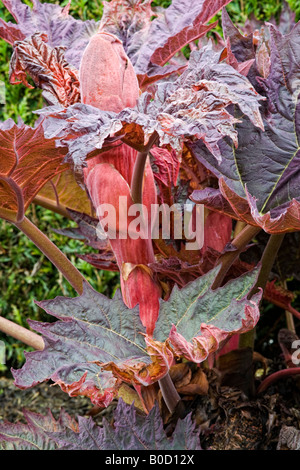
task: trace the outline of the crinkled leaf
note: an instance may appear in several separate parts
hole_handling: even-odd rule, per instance
[[[51,437],[51,433],[78,432],[78,425],[75,419],[70,416],[62,409],[57,420],[52,416],[50,409],[45,416],[26,410],[22,410],[27,423],[19,422],[15,424],[7,422],[0,422],[0,450],[58,450],[58,445],[55,440]]]
[[[13,44],[15,40],[21,41],[37,32],[42,33],[46,33],[49,39],[49,45],[53,47],[58,46],[62,46],[66,47],[66,60],[71,64],[78,69],[82,54],[91,36],[97,32],[99,24],[93,20],[84,21],[73,18],[69,13],[69,5],[64,7],[51,3],[42,3],[38,0],[33,0],[33,8],[24,3],[20,0],[3,0],[4,5],[10,12],[18,24],[10,22],[7,23],[1,20],[0,27],[0,37]]]
[[[48,118],[44,122],[45,135],[49,138],[56,138],[58,145],[62,146],[67,145],[68,149],[66,160],[73,163],[75,173],[82,177],[82,167],[86,165],[85,160],[86,156],[91,154],[94,150],[100,151],[106,139],[108,139],[111,133],[119,131],[122,127],[121,122],[116,119],[116,113],[101,110],[92,106],[78,103],[65,108],[58,106],[48,107],[38,111],[39,114]]]
[[[23,83],[27,87],[31,88],[27,80],[27,74],[32,78],[36,86],[43,90],[43,96],[48,104],[53,105],[60,104],[64,106],[68,106],[80,101],[80,95],[78,74],[76,70],[68,65],[64,56],[64,47],[57,47],[53,48],[47,45],[48,38],[46,34],[37,33],[25,40],[14,43],[14,50],[10,64],[10,83],[15,84]]]
[[[38,113],[47,117],[45,124],[45,133],[50,137],[61,138],[61,145],[68,145],[68,158],[73,160],[75,168],[82,166],[87,155],[96,149],[100,149],[110,136],[118,136],[126,143],[141,150],[155,132],[159,135],[160,146],[167,145],[181,151],[183,141],[200,139],[220,162],[221,158],[219,143],[223,137],[228,136],[238,145],[236,127],[237,119],[228,112],[228,105],[237,104],[242,112],[257,126],[263,127],[259,111],[259,100],[263,98],[256,92],[245,76],[226,63],[219,63],[220,55],[209,45],[200,51],[192,52],[188,68],[176,81],[158,84],[154,100],[148,92],[142,94],[135,108],[126,108],[118,114],[100,110],[89,105],[76,104],[65,109],[56,107],[46,108]]]
[[[60,449],[65,450],[145,450],[201,450],[199,432],[193,423],[190,415],[183,419],[178,421],[175,429],[171,437],[167,437],[163,427],[163,423],[157,404],[152,408],[147,416],[139,415],[133,405],[129,406],[125,404],[122,400],[119,400],[116,410],[114,412],[114,425],[110,424],[104,417],[103,422],[103,427],[97,426],[91,418],[86,418],[78,417],[79,431],[73,432],[67,429],[66,432],[51,433],[51,437],[56,441]]]
[[[26,353],[26,362],[22,369],[13,371],[16,385],[21,388],[27,388],[39,383],[50,379],[56,383],[71,396],[82,395],[90,397],[92,402],[100,406],[107,406],[117,393],[118,388],[122,381],[147,385],[165,375],[173,359],[172,353],[163,345],[156,345],[153,340],[146,338],[147,345],[144,339],[145,330],[140,320],[138,307],[133,309],[128,309],[123,301],[119,290],[112,300],[95,291],[86,283],[82,296],[74,298],[58,297],[52,300],[37,303],[48,313],[60,320],[50,324],[30,321],[31,327],[43,335],[45,346],[44,350]],[[115,375],[111,374],[112,369]]]
[[[99,31],[107,32],[116,36],[122,41],[126,54],[131,58],[138,51],[146,37],[151,23],[151,19],[155,14],[151,7],[151,0],[112,0],[109,2],[103,2],[103,12],[100,23]]]
[[[239,148],[233,148],[229,141],[223,140],[220,144],[222,159],[221,164],[217,162],[201,141],[191,145],[192,153],[205,165],[219,177],[219,193],[209,194],[194,193],[192,198],[198,202],[206,203],[217,210],[223,207],[228,214],[253,225],[258,225],[269,233],[277,233],[300,230],[300,175],[299,171],[300,153],[299,145],[300,119],[299,85],[300,77],[299,63],[300,59],[300,22],[284,37],[274,26],[270,26],[271,43],[271,62],[269,76],[265,79],[260,79],[260,84],[264,88],[267,99],[263,112],[264,132],[254,126],[246,118],[236,126],[239,137]]]
[[[133,110],[126,109],[121,112],[118,117],[123,122],[135,123],[143,128],[146,140],[154,131],[158,133],[161,145],[168,145],[180,151],[182,142],[187,139],[201,139],[217,159],[221,158],[218,142],[225,136],[230,137],[237,146],[237,134],[234,127],[237,121],[227,110],[228,106],[232,104],[237,104],[241,110],[256,126],[263,127],[259,111],[259,100],[263,98],[257,93],[247,79],[226,63],[220,63],[220,53],[215,52],[210,44],[201,50],[192,52],[187,70],[174,82],[158,83],[154,100],[145,94],[140,98],[137,108]]]
[[[16,221],[22,219],[25,211],[38,192],[51,178],[67,169],[68,165],[63,163],[66,153],[66,149],[56,147],[55,139],[45,139],[43,127],[40,122],[34,129],[22,123],[18,125],[11,120],[8,120],[0,125],[0,145],[1,149],[0,160],[0,216],[9,220]]]
[[[197,363],[204,361],[209,354],[219,349],[225,341],[229,339],[233,334],[242,333],[254,328],[259,318],[259,303],[261,296],[261,291],[249,300],[247,298],[257,279],[258,269],[254,270],[228,282],[222,287],[212,291],[211,286],[220,266],[219,266],[180,289],[175,286],[167,302],[162,303],[154,332],[154,336],[161,341],[170,331],[169,338],[175,353]]]
[[[268,301],[282,308],[288,312],[292,303],[295,297],[294,293],[289,291],[281,286],[276,284],[276,280],[274,278],[272,281],[268,282],[264,291],[264,298]]]

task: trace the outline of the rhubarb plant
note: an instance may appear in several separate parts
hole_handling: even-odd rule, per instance
[[[91,418],[74,421],[63,413],[56,423],[50,412],[46,418],[27,413],[27,425],[0,424],[0,448],[21,448],[28,448],[94,449],[200,449],[199,435],[181,397],[207,394],[206,370],[213,365],[216,357],[235,347],[242,351],[243,339],[252,335],[259,320],[262,297],[297,315],[288,292],[283,292],[274,283],[291,275],[291,269],[276,271],[274,267],[289,245],[296,246],[300,227],[299,160],[300,25],[292,20],[286,24],[286,4],[280,22],[248,24],[242,32],[232,22],[225,8],[231,0],[175,0],[164,10],[153,11],[150,0],[113,0],[104,3],[103,16],[92,21],[75,20],[69,13],[69,4],[63,7],[34,0],[32,9],[20,0],[2,0],[16,22],[0,21],[0,37],[13,46],[9,77],[11,85],[41,88],[45,107],[35,110],[38,117],[34,127],[10,120],[0,123],[0,217],[16,226],[35,243],[76,290],[77,298],[36,299],[37,304],[56,320],[48,324],[29,320],[28,330],[0,317],[0,329],[36,349],[25,353],[26,361],[22,369],[12,370],[17,388],[25,389],[49,380],[71,396],[87,396],[100,410],[118,399],[114,428],[105,421],[100,429]],[[25,215],[30,204],[39,204],[77,222],[77,229],[61,228],[60,233],[78,239],[96,250],[92,255],[78,255],[97,268],[120,273],[120,289],[111,299],[93,289],[71,262]],[[163,405],[178,423],[171,437],[164,434]],[[222,10],[223,37],[214,33],[216,14]],[[186,372],[184,385],[175,377],[178,370]],[[253,243],[259,248],[259,256],[253,256]],[[123,389],[131,390],[124,403]],[[182,53],[188,46],[190,54]]]

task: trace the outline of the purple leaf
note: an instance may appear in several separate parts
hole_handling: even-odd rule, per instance
[[[130,57],[134,65],[137,75],[141,77],[148,73],[150,67],[154,65],[162,66],[177,52],[188,43],[205,34],[207,30],[214,26],[205,27],[205,25],[219,10],[230,2],[230,0],[202,0],[195,2],[191,0],[173,0],[172,4],[152,22],[149,28],[147,36],[136,56]]]
[[[193,155],[218,177],[220,190],[218,196],[210,199],[209,207],[213,208],[214,202],[216,210],[229,207],[228,214],[251,224],[260,226],[269,233],[281,233],[300,229],[300,175],[299,171],[300,155],[299,145],[300,131],[300,112],[299,91],[300,71],[299,67],[300,57],[300,22],[284,37],[275,26],[270,26],[271,59],[269,76],[265,79],[258,79],[267,99],[262,112],[265,131],[261,131],[246,119],[236,126],[239,137],[239,146],[236,150],[228,140],[220,141],[222,161],[217,165],[214,158],[201,141],[191,145]],[[191,197],[199,202],[204,199],[198,191]]]
[[[167,437],[163,427],[162,419],[160,415],[159,408],[157,404],[152,408],[147,416],[142,416],[137,413],[133,405],[129,406],[119,399],[117,407],[114,413],[114,425],[112,425],[104,418],[102,428],[96,425],[91,418],[86,418],[78,417],[79,431],[75,432],[68,429],[65,431],[50,434],[51,438],[55,440],[61,450],[141,450],[145,451],[154,450],[201,450],[199,436],[199,432],[195,427],[189,414],[185,419],[178,421],[175,429],[171,437]]]
[[[0,450],[57,450],[58,446],[54,439],[51,437],[51,433],[66,432],[78,432],[78,423],[72,418],[62,409],[59,417],[56,421],[50,411],[44,416],[30,411],[24,410],[22,411],[27,422],[26,424],[21,422],[14,424],[6,422],[0,422]]]
[[[102,269],[119,272],[119,270],[116,259],[109,243],[108,239],[104,239],[99,238],[97,230],[99,225],[99,220],[88,215],[74,210],[67,209],[70,216],[78,225],[78,228],[53,229],[54,232],[71,238],[83,241],[87,245],[99,251],[96,253],[91,253],[83,255],[78,253],[75,255],[79,258],[85,261],[98,269]]]
[[[147,347],[144,338],[145,330],[140,320],[138,307],[134,309],[127,309],[119,291],[112,300],[93,290],[87,283],[82,295],[75,298],[58,297],[52,300],[39,302],[39,306],[60,320],[53,323],[41,323],[33,321],[29,321],[32,328],[43,335],[45,346],[44,350],[26,353],[26,362],[22,369],[13,370],[16,385],[22,389],[50,379],[57,384],[71,396],[82,395],[90,397],[91,401],[98,406],[107,406],[115,396],[122,381],[147,385],[165,375],[173,358],[172,354],[164,351],[162,346],[159,357],[159,363],[156,362],[155,344],[147,339]],[[114,377],[110,371],[114,371]]]
[[[222,12],[222,24],[223,32],[225,40],[229,39],[231,49],[237,60],[237,61],[242,62],[253,59],[255,56],[253,40],[253,34],[243,35],[239,30],[233,23],[228,14],[225,7]]]
[[[180,152],[185,140],[201,139],[217,160],[221,160],[219,144],[223,137],[230,137],[237,147],[237,134],[234,125],[239,121],[226,109],[233,104],[237,104],[243,113],[258,127],[263,127],[259,111],[259,100],[263,98],[257,93],[246,77],[226,63],[220,63],[220,53],[213,50],[211,44],[199,51],[192,52],[188,68],[175,82],[158,83],[154,99],[146,92],[141,95],[135,108],[126,108],[118,114],[100,110],[89,105],[76,104],[66,109],[46,108],[38,113],[47,117],[45,121],[45,131],[47,136],[60,138],[60,144],[68,145],[69,150],[68,157],[73,160],[75,169],[83,165],[88,153],[101,148],[105,141],[114,134],[130,145],[136,148],[146,145],[151,135],[157,131],[161,146],[169,145]]]
[[[67,236],[70,236],[70,238],[74,238],[85,239],[86,243],[90,246],[95,249],[104,250],[109,248],[107,239],[103,240],[99,237],[99,233],[96,231],[99,227],[99,219],[92,217],[87,214],[83,213],[73,210],[67,209],[69,215],[78,225],[77,229],[73,228],[70,234],[66,233]],[[63,230],[59,232],[63,234]]]

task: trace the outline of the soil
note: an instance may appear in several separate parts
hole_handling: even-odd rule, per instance
[[[297,433],[300,428],[300,393],[298,377],[281,380],[269,387],[263,394],[249,398],[240,388],[229,386],[220,385],[218,375],[212,370],[207,373],[209,385],[208,393],[203,396],[190,397],[184,401],[187,413],[192,411],[194,420],[201,428],[201,445],[203,449],[218,450],[267,450],[286,449],[288,448],[280,443],[280,433],[287,426]],[[44,415],[50,407],[53,417],[58,418],[61,408],[65,409],[71,416],[86,416],[93,413],[94,408],[89,399],[82,397],[70,397],[57,386],[53,386],[49,383],[40,384],[31,389],[21,390],[15,387],[11,378],[1,378],[0,383],[0,420],[6,420],[11,422],[24,421],[22,409],[27,409]],[[103,416],[110,420],[117,402],[113,402],[110,406],[93,417],[97,424],[101,424]],[[280,365],[276,364],[276,369]]]

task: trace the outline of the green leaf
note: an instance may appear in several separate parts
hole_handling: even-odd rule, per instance
[[[162,341],[168,336],[176,354],[198,363],[204,361],[209,354],[219,349],[233,334],[246,332],[254,327],[259,318],[259,303],[261,296],[261,291],[248,301],[247,297],[255,284],[259,270],[258,268],[231,281],[216,290],[212,290],[211,286],[220,266],[219,266],[180,289],[175,286],[168,301],[162,303],[159,316],[154,333],[155,338]]]
[[[109,299],[86,284],[82,295],[75,298],[57,297],[52,300],[38,302],[39,307],[60,320],[53,323],[42,323],[29,321],[30,326],[35,330],[43,335],[45,346],[44,351],[34,351],[26,354],[26,362],[22,369],[12,371],[15,378],[15,384],[21,388],[27,388],[39,383],[50,379],[56,383],[71,396],[82,395],[90,397],[91,401],[98,406],[107,406],[116,395],[122,381],[147,385],[158,380],[167,373],[173,359],[172,353],[163,345],[157,344],[151,339],[144,340],[145,329],[140,320],[138,307],[131,309],[127,308],[118,290],[113,299]]]

